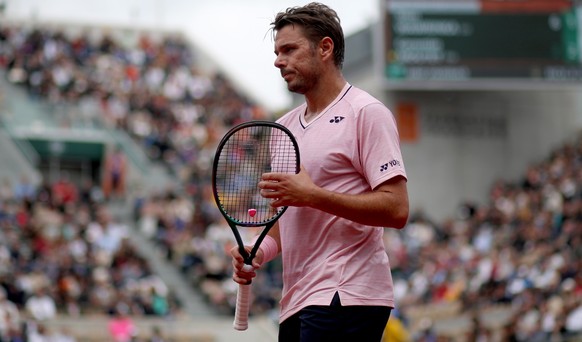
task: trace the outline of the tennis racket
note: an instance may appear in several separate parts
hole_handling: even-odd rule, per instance
[[[271,200],[261,197],[258,185],[263,173],[270,172],[297,174],[300,169],[299,149],[296,140],[288,129],[278,123],[263,121],[250,121],[236,126],[229,130],[219,143],[214,159],[212,176],[213,192],[218,208],[228,223],[234,235],[245,264],[243,271],[253,271],[252,262],[261,243],[268,232],[279,218],[286,211],[287,207],[274,208],[269,205]],[[248,319],[250,303],[251,285],[239,285],[233,326],[237,330],[246,330],[248,326]],[[245,249],[238,227],[259,227],[264,226],[249,254]]]

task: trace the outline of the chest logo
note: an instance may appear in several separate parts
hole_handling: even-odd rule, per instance
[[[335,117],[328,122],[332,123],[336,123],[336,124],[342,121],[345,117],[341,116],[333,116]]]

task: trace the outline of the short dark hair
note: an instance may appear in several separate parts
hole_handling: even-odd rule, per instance
[[[330,37],[334,44],[334,62],[337,67],[341,69],[343,65],[345,49],[344,35],[340,20],[335,10],[321,3],[313,2],[304,6],[300,6],[287,8],[284,12],[279,12],[271,24],[273,32],[278,31],[288,25],[300,25],[303,29],[308,40],[315,46],[325,37]]]

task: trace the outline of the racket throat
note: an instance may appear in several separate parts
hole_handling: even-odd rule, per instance
[[[254,267],[252,265],[252,259],[254,258],[254,254],[252,252],[251,254],[247,253],[247,251],[243,249],[242,251],[241,249],[241,256],[242,254],[244,260],[244,264],[242,268],[242,271],[247,272],[252,272],[254,271]]]
[[[254,256],[254,255],[249,254],[245,249],[241,247],[239,250],[240,253],[243,258],[245,265],[251,266],[252,264],[252,260]]]

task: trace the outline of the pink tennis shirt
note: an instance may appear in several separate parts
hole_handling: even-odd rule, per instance
[[[383,242],[383,228],[363,225],[310,208],[289,207],[287,211],[279,220],[282,248],[284,287],[282,293],[280,322],[309,305],[329,305],[336,291],[340,293],[341,304],[347,306],[357,305],[394,306],[393,285],[389,262]],[[308,123],[304,119],[306,104],[301,105],[277,120],[292,132],[297,139],[300,151],[301,162],[316,185],[331,191],[348,194],[357,194],[369,192],[385,181],[399,175],[406,177],[395,120],[391,112],[379,101],[367,93],[347,83],[336,99],[314,119]]]

